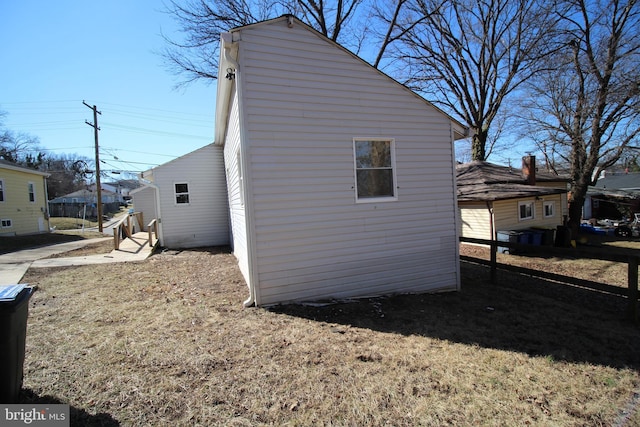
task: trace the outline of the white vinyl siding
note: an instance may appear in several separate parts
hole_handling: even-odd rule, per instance
[[[250,283],[248,246],[246,224],[246,208],[244,202],[244,175],[241,170],[241,163],[242,159],[240,151],[240,119],[239,114],[238,95],[234,89],[231,95],[231,103],[227,133],[224,146],[224,151],[227,181],[228,201],[230,214],[231,232],[231,244],[234,254],[238,260],[240,270],[248,284]]]
[[[226,245],[229,243],[228,223],[228,213],[222,148],[211,144],[158,167],[153,170],[153,182],[160,190],[160,209],[162,233],[161,245],[170,248],[183,248]],[[176,203],[183,193],[184,187],[180,185],[176,194],[176,184],[188,183],[188,203]]]
[[[147,226],[151,220],[158,218],[156,195],[156,189],[150,186],[143,186],[132,191],[130,194],[132,196],[133,206],[136,212],[141,212],[143,215],[143,232],[148,230]]]
[[[260,304],[297,300],[333,298],[454,289],[459,288],[453,150],[449,119],[399,85],[339,48],[299,26],[289,29],[283,21],[268,25],[258,25],[242,30],[239,55],[244,97],[247,166],[251,168],[250,184],[256,244],[256,268],[260,290]],[[354,182],[353,138],[363,136],[385,139],[392,135],[395,140],[397,185],[402,195],[396,203],[354,203]]]

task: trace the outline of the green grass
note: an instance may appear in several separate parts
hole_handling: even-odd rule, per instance
[[[50,226],[55,228],[56,231],[63,230],[77,230],[82,229],[83,225],[86,228],[95,227],[99,226],[97,221],[83,220],[79,218],[53,217],[50,220]]]

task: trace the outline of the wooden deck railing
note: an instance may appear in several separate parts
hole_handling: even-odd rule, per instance
[[[142,212],[133,212],[124,217],[113,227],[114,249],[118,250],[121,242],[125,237],[133,238],[133,234],[135,233],[136,222],[141,232],[143,229],[143,216]],[[150,233],[150,240],[152,235]]]
[[[506,269],[522,272],[526,269],[526,274],[560,280],[563,276],[511,266],[504,264],[498,264],[497,259],[498,247],[505,247],[518,250],[528,254],[547,256],[551,255],[560,258],[577,258],[596,259],[626,263],[628,272],[627,276],[628,289],[619,293],[628,298],[627,317],[634,322],[638,320],[638,301],[639,297],[638,284],[638,269],[640,258],[640,250],[610,247],[586,247],[568,248],[549,246],[540,246],[492,240],[460,237],[461,243],[472,243],[490,246],[490,261],[486,262],[490,268],[490,280],[495,284],[497,280],[497,271],[498,265]],[[611,286],[597,284],[596,287],[609,289],[616,293]],[[482,262],[483,260],[473,258],[473,260]]]
[[[155,218],[147,225],[148,231],[148,240],[149,246],[153,247],[154,243],[154,241],[157,241],[158,237],[158,228],[157,219]]]

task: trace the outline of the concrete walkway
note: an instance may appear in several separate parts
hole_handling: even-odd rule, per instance
[[[119,250],[114,250],[107,254],[102,254],[73,257],[46,258],[52,255],[67,252],[84,247],[89,244],[114,239],[110,237],[94,239],[85,239],[77,241],[18,251],[0,255],[0,285],[21,283],[22,278],[29,268],[60,267],[95,264],[142,261],[151,255],[153,248],[148,243],[148,233],[141,232],[133,235],[133,239],[128,238],[121,242]],[[158,242],[154,240],[154,245]]]

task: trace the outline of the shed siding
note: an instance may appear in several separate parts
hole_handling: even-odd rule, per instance
[[[248,245],[247,239],[246,220],[246,209],[241,197],[239,173],[238,156],[241,138],[238,95],[234,89],[231,96],[231,105],[224,147],[224,160],[225,160],[229,210],[230,214],[231,232],[231,243],[234,254],[238,260],[240,269],[248,285],[250,285]]]
[[[45,216],[47,207],[45,181],[43,176],[15,170],[0,168],[0,178],[3,182],[4,201],[0,202],[0,220],[11,220],[11,227],[0,228],[0,235],[15,235],[32,234],[42,232],[49,232],[49,223]],[[32,203],[29,199],[28,183],[33,183],[35,194],[35,199]]]
[[[161,189],[160,202],[162,237],[161,245],[172,248],[182,248],[225,245],[229,244],[227,199],[222,150],[219,146],[209,145],[161,166],[154,170],[154,183]],[[174,187],[176,183],[188,183],[189,204],[176,204]]]
[[[461,229],[461,235],[470,238],[487,239],[491,239],[491,216],[488,208],[486,204],[461,204],[460,205]]]
[[[260,289],[260,304],[299,300],[457,289],[459,284],[453,151],[449,119],[405,89],[347,53],[299,26],[290,29],[282,21],[272,24],[242,29],[239,56],[245,88],[243,101],[247,119],[245,130],[252,177],[251,184],[256,240],[256,264]],[[353,137],[394,138],[396,146],[397,202],[355,203]]]
[[[132,192],[133,208],[136,212],[141,212],[143,215],[144,227],[144,231],[147,231],[147,224],[157,216],[156,189],[150,186],[145,186]]]

